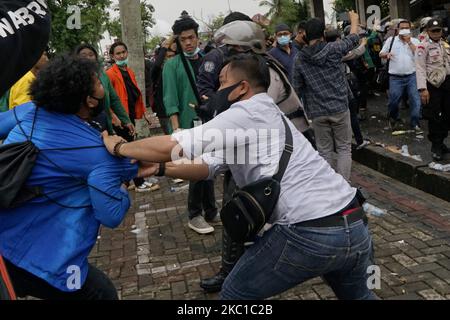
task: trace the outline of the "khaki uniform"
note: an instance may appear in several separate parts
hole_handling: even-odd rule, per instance
[[[442,40],[440,43],[435,42],[429,39],[424,41],[417,47],[416,54],[416,65],[417,83],[418,89],[427,89],[427,73],[428,73],[438,68],[442,68],[443,65],[446,64],[447,75],[450,75],[450,45]],[[446,59],[446,63],[444,63],[444,59]]]
[[[417,83],[419,90],[428,90],[430,97],[429,105],[423,106],[423,114],[424,118],[429,120],[429,133],[428,138],[432,143],[432,153],[440,149],[445,148],[444,141],[448,136],[448,132],[450,128],[450,45],[442,40],[438,43],[429,39],[424,41],[417,47],[416,54]],[[446,79],[442,85],[438,88],[427,81],[427,74],[435,70],[442,70],[442,68],[446,68]]]

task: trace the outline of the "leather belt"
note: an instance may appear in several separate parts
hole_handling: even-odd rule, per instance
[[[345,220],[347,220],[348,225],[350,225],[361,220],[363,220],[367,225],[367,218],[365,213],[363,209],[359,204],[358,200],[355,198],[350,205],[345,208],[337,213],[329,216],[313,220],[302,222],[298,224],[299,226],[316,228],[319,227],[330,227],[345,226]]]

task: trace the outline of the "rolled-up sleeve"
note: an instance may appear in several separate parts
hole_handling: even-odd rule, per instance
[[[239,142],[237,145],[234,139],[227,139],[227,134],[236,130],[247,128],[249,123],[252,121],[243,107],[239,106],[233,106],[230,109],[222,113],[212,120],[203,125],[191,129],[178,132],[172,135],[172,137],[181,147],[186,157],[191,160],[199,157],[206,153],[225,151],[228,148],[240,147]]]

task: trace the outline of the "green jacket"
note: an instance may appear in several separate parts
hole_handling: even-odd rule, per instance
[[[104,103],[107,121],[108,133],[113,134],[112,118],[111,111],[114,112],[121,121],[123,125],[127,125],[127,124],[131,123],[130,119],[114,89],[111,84],[109,78],[102,68],[100,72],[99,78],[104,88],[105,94]]]
[[[181,59],[179,55],[178,55],[165,63],[163,71],[163,96],[166,113],[169,117],[175,114],[178,114],[180,127],[182,129],[189,129],[193,127],[193,122],[197,117],[195,109],[190,106],[190,104],[197,105],[197,101]],[[195,75],[190,63],[189,66],[190,70],[195,80]]]

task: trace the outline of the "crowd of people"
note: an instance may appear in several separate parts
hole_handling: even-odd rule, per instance
[[[213,234],[215,224],[224,219],[216,203],[213,178],[224,173],[224,206],[236,201],[236,192],[275,176],[281,186],[273,212],[266,212],[266,228],[255,237],[242,241],[233,236],[234,230],[223,228],[221,269],[216,276],[201,281],[201,287],[208,292],[221,292],[222,299],[266,299],[313,278],[322,276],[340,299],[377,299],[367,286],[368,268],[373,261],[373,246],[361,194],[351,183],[353,137],[359,149],[370,143],[363,136],[358,122],[365,119],[368,95],[387,90],[388,96],[388,121],[394,131],[404,125],[399,116],[399,104],[406,99],[411,113],[410,128],[422,134],[421,119],[428,120],[433,159],[439,161],[450,151],[444,143],[450,127],[450,49],[442,22],[430,16],[421,21],[419,39],[415,38],[412,22],[403,19],[370,29],[360,24],[359,15],[351,10],[347,24],[335,29],[316,17],[292,26],[282,23],[275,26],[273,44],[261,26],[243,13],[233,12],[228,15],[205,51],[200,47],[199,25],[186,11],[174,22],[172,36],[162,42],[151,60],[146,62],[146,102],[129,65],[127,44],[117,40],[109,50],[112,66],[104,68],[94,45],[83,43],[69,53],[48,60],[46,51],[49,23],[45,2],[7,1],[0,5],[0,13],[6,18],[18,9],[26,9],[35,16],[34,28],[16,30],[6,41],[0,39],[0,46],[32,51],[13,69],[1,69],[0,104],[0,166],[6,166],[6,156],[12,156],[29,165],[29,172],[0,168],[2,199],[12,200],[0,204],[0,264],[7,272],[8,280],[1,272],[0,283],[13,288],[18,297],[32,296],[44,299],[117,299],[116,289],[106,275],[88,262],[89,254],[96,242],[100,225],[114,228],[121,223],[130,206],[129,189],[133,180],[135,192],[149,192],[160,188],[146,178],[163,176],[190,181],[187,204],[190,229],[202,235]],[[156,112],[165,135],[136,140],[136,121],[144,118],[148,108]],[[213,139],[209,132],[226,138],[228,131],[254,130],[265,139]],[[257,162],[236,163],[228,152],[252,149]],[[72,267],[79,268],[79,282],[70,283]],[[262,190],[266,197],[272,196],[271,187]],[[32,48],[17,41],[34,41]],[[185,159],[181,165],[173,155]]]

